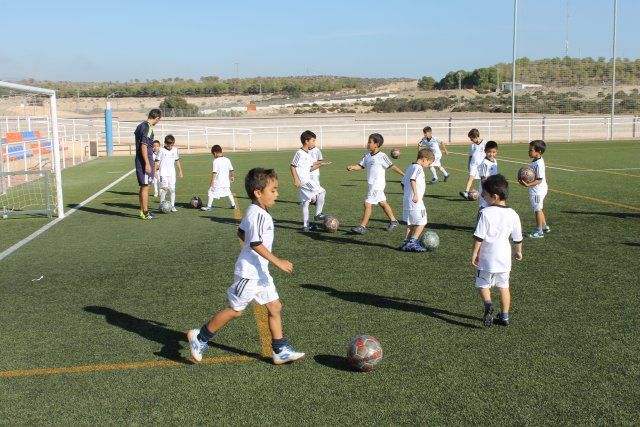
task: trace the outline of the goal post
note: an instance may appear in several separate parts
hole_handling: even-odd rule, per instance
[[[53,162],[52,167],[55,178],[55,206],[56,216],[60,218],[64,218],[64,210],[62,184],[60,146],[59,140],[57,111],[56,92],[50,89],[35,87],[3,81],[0,81],[0,88],[12,91],[42,95],[49,97],[49,109],[51,124],[51,150],[53,157]],[[8,161],[9,157],[9,147],[8,145],[0,150],[0,187],[0,194],[7,191],[3,174],[5,173],[5,167],[3,158],[5,154]],[[50,187],[47,183],[43,188],[46,195]],[[26,156],[26,151],[23,147],[22,152],[22,156]],[[26,177],[31,173],[27,170],[24,170]],[[43,176],[47,180],[48,176]],[[43,211],[47,210],[46,206]]]

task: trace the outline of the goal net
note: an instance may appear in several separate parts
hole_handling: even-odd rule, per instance
[[[64,213],[61,172],[61,161],[55,91],[47,89],[27,86],[0,81],[0,214],[2,219],[22,215],[42,215],[63,217]]]

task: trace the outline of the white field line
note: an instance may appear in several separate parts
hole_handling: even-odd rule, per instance
[[[506,162],[520,164],[526,165],[530,164],[529,162],[515,161],[503,159],[498,157],[498,159],[497,157],[498,162]],[[557,167],[550,166],[546,165],[546,168],[550,169],[554,169],[569,172],[577,172],[576,170]],[[450,154],[463,155],[469,157],[466,154],[449,151]]]
[[[121,182],[135,171],[135,169],[131,170],[87,199],[65,213],[65,216],[61,218],[57,218],[48,223],[27,237],[0,253],[0,261],[1,261],[23,246],[36,238],[61,221],[77,211],[82,207],[91,202],[114,186]]]
[[[607,169],[593,169],[577,170],[574,172],[594,172],[613,171],[623,171],[636,170],[640,170],[640,168],[611,168]]]

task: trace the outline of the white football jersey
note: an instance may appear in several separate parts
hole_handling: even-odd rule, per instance
[[[306,151],[302,149],[298,149],[293,158],[291,164],[293,166],[296,168],[296,172],[301,184],[303,185],[307,183],[311,180],[311,172],[310,170],[314,162],[313,158],[310,152]]]
[[[244,241],[242,249],[235,265],[234,274],[246,279],[261,279],[265,281],[270,277],[268,269],[269,261],[256,253],[252,248],[251,244],[262,243],[271,253],[274,237],[274,225],[271,215],[265,210],[259,206],[252,203],[247,209],[239,227],[244,233]]]
[[[487,207],[488,205],[482,197],[482,193],[483,189],[482,184],[482,180],[494,175],[498,175],[498,167],[497,160],[491,161],[485,158],[479,166],[478,169],[479,178],[480,178],[478,189],[479,197],[479,203],[481,207]]]
[[[402,180],[403,188],[403,210],[424,210],[425,207],[423,199],[426,187],[426,181],[423,167],[416,163],[413,163],[408,167]],[[417,203],[413,203],[413,199],[414,195],[411,183],[412,180],[416,182],[418,201]]]
[[[229,159],[223,156],[214,158],[212,165],[212,172],[216,172],[213,188],[228,188],[231,186],[230,177],[230,172],[234,170],[232,165]]]
[[[392,161],[387,156],[384,152],[379,151],[374,154],[367,152],[359,164],[359,165],[367,170],[367,181],[372,190],[384,190],[386,183],[386,169],[393,165]]]
[[[477,165],[479,166],[482,161],[485,157],[485,150],[486,142],[483,138],[479,144],[472,143],[470,147],[471,165]]]
[[[314,147],[313,149],[309,151],[314,163],[318,161],[322,161],[323,160],[323,156],[321,151],[318,147]],[[320,172],[320,168],[318,168],[310,172],[312,178],[317,179],[315,180],[319,179]]]
[[[510,272],[511,268],[512,258],[511,246],[509,240],[510,236],[514,243],[518,243],[522,241],[522,233],[520,220],[518,214],[511,208],[504,206],[494,206],[485,207],[480,213],[478,221],[474,234],[474,238],[483,241],[479,253],[479,263],[478,270],[494,273]]]
[[[426,148],[432,151],[433,152],[435,157],[441,157],[441,153],[440,146],[441,141],[437,137],[433,136],[428,141],[425,136],[422,138],[418,145],[422,148]]]
[[[546,195],[548,191],[548,186],[546,178],[546,169],[544,160],[541,156],[541,158],[533,160],[529,166],[534,169],[536,174],[535,179],[537,180],[539,179],[543,181],[535,186],[529,187],[529,191],[530,195]]]
[[[176,175],[175,166],[175,162],[179,159],[179,155],[178,150],[175,146],[170,150],[165,147],[161,148],[158,153],[159,169],[159,173],[161,177],[168,177]]]

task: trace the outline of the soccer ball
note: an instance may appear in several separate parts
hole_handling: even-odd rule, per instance
[[[477,190],[473,189],[468,192],[468,199],[472,201],[475,201],[479,199],[479,194]]]
[[[439,236],[435,232],[427,230],[422,235],[420,238],[420,243],[423,247],[429,251],[434,251],[439,245]]]
[[[198,209],[202,207],[203,203],[201,199],[199,197],[195,196],[190,200],[190,204],[192,208]]]
[[[348,349],[347,362],[355,369],[364,372],[374,371],[380,364],[383,358],[383,350],[378,340],[372,336],[363,334],[359,334],[350,343]]]
[[[170,213],[171,211],[172,206],[170,201],[165,200],[160,203],[160,207],[159,207],[161,212],[167,214],[165,213]]]
[[[396,148],[393,148],[390,152],[391,157],[394,159],[398,159],[400,155],[400,150]]]
[[[517,177],[519,181],[522,181],[526,183],[530,183],[534,181],[535,179],[535,171],[529,166],[525,166],[519,169]]]
[[[324,223],[324,230],[330,233],[335,233],[338,229],[340,225],[340,223],[336,217],[330,215],[325,218]]]

